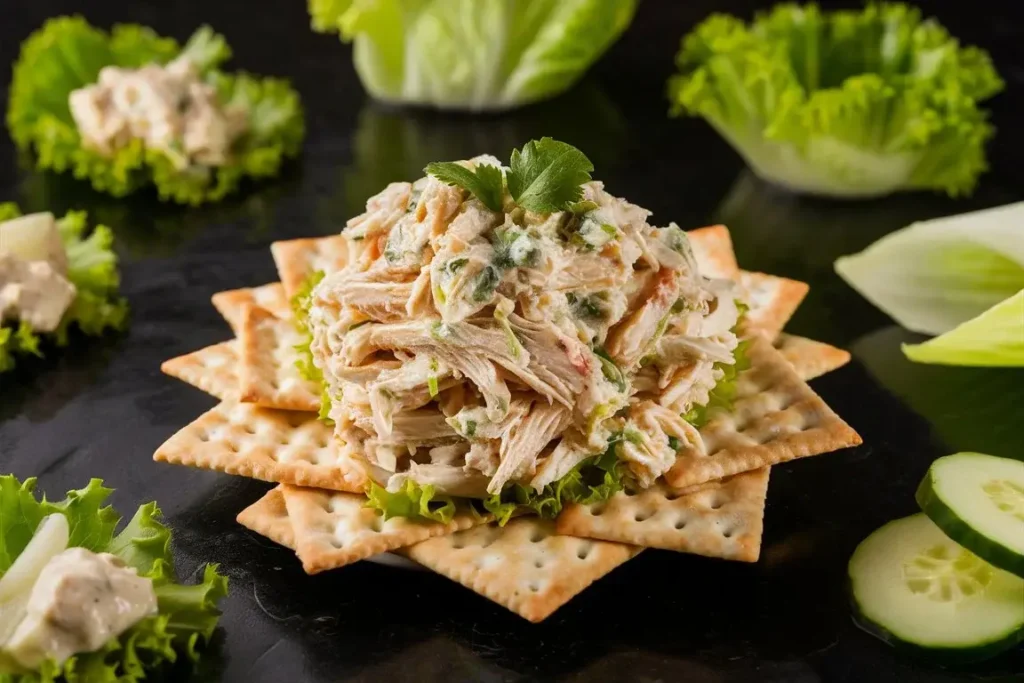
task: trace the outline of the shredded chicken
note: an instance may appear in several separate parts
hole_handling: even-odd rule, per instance
[[[230,161],[232,144],[244,133],[248,125],[248,115],[244,108],[219,103],[215,86],[206,82],[193,62],[186,57],[180,57],[166,65],[150,64],[137,69],[108,66],[100,70],[97,83],[75,90],[69,96],[70,111],[85,145],[107,155],[140,139],[147,148],[162,151],[176,168],[184,169],[190,166],[222,166]]]
[[[608,194],[598,181],[583,185],[584,199],[597,205],[581,216],[566,212],[534,214],[505,201],[506,211],[492,211],[466,191],[430,177],[411,183],[394,183],[368,202],[366,213],[348,222],[349,259],[344,269],[328,274],[312,293],[313,360],[325,376],[338,437],[366,462],[373,478],[395,491],[409,480],[452,495],[487,496],[515,483],[542,490],[587,460],[612,448],[638,486],[649,486],[673,464],[680,444],[702,449],[700,434],[680,416],[696,405],[704,405],[736,348],[737,294],[732,282],[701,277],[685,233],[676,226],[652,228],[648,211]],[[481,157],[463,164],[498,164],[492,157]]]

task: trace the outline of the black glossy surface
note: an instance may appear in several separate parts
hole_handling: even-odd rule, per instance
[[[963,39],[990,49],[1010,89],[993,103],[999,135],[992,149],[993,170],[972,199],[955,201],[933,195],[907,195],[858,205],[799,199],[777,192],[745,173],[737,157],[700,121],[667,119],[663,88],[680,35],[712,9],[749,12],[755,2],[647,0],[630,32],[576,92],[514,115],[476,119],[384,110],[367,103],[339,41],[309,33],[303,2],[263,0],[240,3],[103,0],[85,12],[97,24],[136,20],[183,39],[203,20],[229,35],[240,68],[290,77],[306,99],[309,133],[304,156],[283,178],[218,207],[196,210],[157,206],[150,196],[117,203],[75,182],[20,171],[7,136],[0,138],[0,200],[16,199],[28,210],[86,208],[117,229],[124,262],[124,288],[135,312],[131,331],[0,377],[0,470],[41,478],[42,489],[55,496],[97,475],[118,489],[113,501],[124,511],[156,497],[176,530],[176,553],[185,574],[206,561],[219,562],[233,582],[218,643],[201,678],[244,683],[357,680],[485,681],[590,680],[813,683],[1010,681],[1024,673],[1024,653],[1019,650],[984,667],[952,673],[899,656],[852,625],[843,588],[846,561],[857,542],[885,521],[914,511],[913,489],[932,458],[960,448],[1021,455],[1022,371],[981,371],[914,367],[897,352],[902,332],[832,275],[831,262],[909,221],[1024,199],[1021,113],[1024,109],[1024,26],[1012,19],[1012,2],[924,3]],[[655,211],[655,220],[693,227],[720,220],[730,223],[742,266],[810,281],[812,291],[789,330],[854,349],[855,362],[813,385],[864,437],[863,448],[776,467],[772,474],[762,561],[752,567],[651,550],[612,573],[537,627],[441,577],[363,564],[308,579],[290,553],[236,526],[234,516],[269,487],[258,482],[152,463],[150,455],[165,438],[215,403],[212,399],[159,373],[159,361],[228,338],[229,332],[207,301],[214,291],[272,281],[276,276],[267,246],[272,239],[331,233],[386,181],[415,177],[426,162],[488,152],[504,156],[511,147],[543,134],[565,139],[587,151],[611,190]],[[0,63],[13,61],[19,41],[48,16],[83,9],[71,0],[1,0]]]

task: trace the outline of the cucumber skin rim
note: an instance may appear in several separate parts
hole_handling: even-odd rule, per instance
[[[1024,556],[1020,556],[993,539],[969,526],[950,508],[936,491],[933,482],[933,472],[930,468],[916,491],[915,498],[920,508],[935,525],[952,540],[995,567],[1006,571],[1024,579]]]
[[[847,584],[852,610],[852,620],[857,627],[886,643],[897,651],[918,659],[946,665],[969,665],[992,659],[1024,643],[1024,627],[1009,632],[1004,636],[981,645],[958,647],[928,647],[911,642],[889,630],[866,615],[860,606],[854,593],[852,577],[848,577]]]
[[[846,589],[850,600],[852,620],[856,626],[899,651],[917,659],[952,666],[973,664],[991,659],[1024,643],[1024,619],[1016,628],[1012,628],[1003,635],[981,645],[966,645],[962,647],[931,647],[914,643],[890,630],[866,614],[858,601],[855,589],[855,580],[851,570],[853,561],[864,542],[876,533],[893,524],[915,516],[911,515],[890,521],[877,529],[859,543],[847,563],[846,580]]]

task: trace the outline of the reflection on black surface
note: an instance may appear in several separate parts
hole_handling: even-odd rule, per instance
[[[48,343],[41,348],[45,357],[19,356],[15,370],[0,374],[0,423],[20,415],[32,422],[45,422],[58,413],[62,407],[95,382],[118,351],[123,336],[111,331],[101,337],[87,337],[76,331],[71,331],[69,346],[60,348]]]
[[[294,192],[300,181],[299,165],[294,162],[287,162],[280,177],[260,183],[244,181],[239,192],[219,202],[194,208],[158,201],[154,190],[145,187],[125,198],[116,198],[93,190],[89,184],[68,174],[34,171],[28,172],[19,187],[19,203],[24,212],[47,211],[60,215],[69,210],[88,210],[91,224],[102,224],[114,229],[118,250],[133,258],[169,256],[182,244],[214,226],[223,224],[244,223],[235,227],[240,240],[253,241],[269,235],[276,218],[275,208],[280,199]]]
[[[352,142],[353,163],[341,172],[342,192],[324,208],[331,225],[339,225],[364,211],[366,200],[379,192],[390,182],[411,181],[423,176],[423,169],[429,162],[469,158],[482,154],[493,154],[506,163],[511,150],[534,138],[549,136],[572,144],[584,151],[599,170],[613,163],[620,156],[627,132],[625,121],[614,103],[592,82],[584,82],[566,94],[550,101],[528,107],[515,113],[478,116],[445,114],[423,109],[397,109],[368,100],[361,111]]]
[[[189,661],[187,657],[181,657],[162,680],[169,681],[178,681],[190,683],[218,683],[222,681],[227,659],[224,649],[225,634],[223,627],[217,627],[210,641],[202,647],[200,660],[196,663]]]
[[[884,325],[888,318],[852,290],[834,273],[833,263],[840,256],[861,251],[880,238],[915,221],[966,211],[985,205],[976,201],[954,200],[939,195],[920,193],[906,193],[875,200],[845,201],[799,196],[765,182],[746,169],[739,177],[715,213],[715,220],[728,226],[733,236],[734,247],[741,267],[789,277],[811,283],[811,289],[806,302],[794,317],[792,328],[815,338],[844,345],[864,330]]]
[[[763,259],[807,272],[826,271],[831,274],[833,261],[840,256],[860,251],[876,240],[915,221],[966,210],[964,204],[939,195],[925,194],[898,194],[877,200],[863,201],[833,200],[797,195],[765,182],[748,170],[744,170],[715,212],[716,219],[729,226],[734,236],[734,246],[742,264],[746,257]]]
[[[851,351],[868,369],[877,381],[902,399],[916,412],[926,418],[949,452],[974,451],[1021,459],[1021,420],[1024,415],[1024,368],[970,368],[920,364],[909,361],[900,350],[900,344],[921,342],[920,336],[894,326],[865,336],[853,343]]]

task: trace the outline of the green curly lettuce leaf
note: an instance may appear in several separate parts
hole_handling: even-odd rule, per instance
[[[727,411],[731,410],[737,391],[737,379],[739,374],[750,367],[750,362],[747,352],[750,344],[749,340],[741,340],[733,352],[734,362],[730,364],[724,363],[715,363],[714,369],[723,373],[721,378],[709,394],[709,399],[706,404],[692,406],[688,412],[682,418],[699,429],[707,423],[710,413],[717,410]]]
[[[294,347],[300,356],[295,363],[302,377],[317,384],[321,387],[321,405],[318,417],[327,424],[334,424],[329,417],[332,404],[331,397],[325,380],[322,371],[315,365],[311,348],[313,337],[309,321],[309,313],[312,302],[312,291],[325,277],[324,271],[315,271],[309,275],[301,287],[292,298],[291,307],[293,312],[294,324],[301,336],[301,342]]]
[[[448,496],[436,495],[433,485],[420,485],[408,479],[399,491],[391,492],[375,483],[371,482],[367,494],[366,506],[381,511],[385,520],[395,517],[403,517],[445,523],[450,522],[456,511],[455,500]]]
[[[231,56],[225,39],[204,25],[182,49],[173,39],[161,37],[145,26],[117,25],[108,33],[89,25],[81,16],[52,18],[24,42],[13,72],[7,115],[8,128],[18,148],[34,151],[38,168],[72,173],[78,178],[90,181],[94,188],[121,198],[147,185],[154,185],[161,199],[191,205],[218,200],[237,189],[243,178],[260,178],[277,175],[285,158],[298,155],[304,135],[303,111],[297,93],[283,80],[220,72],[216,68]],[[68,106],[71,91],[95,83],[104,66],[135,68],[151,63],[165,64],[184,52],[195,61],[206,79],[216,87],[222,103],[244,106],[249,113],[248,131],[237,141],[230,164],[219,167],[192,166],[184,170],[177,169],[163,152],[145,148],[139,139],[108,157],[84,147]]]
[[[12,475],[0,476],[0,577],[4,574],[28,544],[43,518],[52,514],[62,514],[68,519],[70,530],[69,546],[114,554],[152,581],[158,604],[158,613],[142,620],[95,652],[77,654],[59,666],[52,661],[46,662],[38,671],[14,673],[0,650],[0,683],[54,683],[59,680],[68,683],[135,683],[181,659],[196,662],[217,625],[220,615],[216,605],[227,593],[227,579],[218,573],[216,565],[206,565],[201,583],[186,586],[177,582],[170,547],[171,531],[159,521],[160,511],[154,502],[140,507],[118,534],[117,530],[121,517],[105,502],[112,492],[95,478],[83,489],[69,492],[64,500],[55,503],[35,496],[35,479],[20,482]]]
[[[560,479],[547,485],[539,492],[531,487],[516,483],[482,501],[482,507],[493,515],[502,527],[517,511],[528,510],[542,517],[550,519],[557,517],[567,503],[577,503],[586,505],[604,501],[625,488],[627,481],[626,470],[616,455],[615,446],[622,437],[614,436],[609,442],[607,450],[603,453],[584,460]]]
[[[68,279],[77,289],[76,297],[65,314],[59,326],[52,334],[38,335],[25,324],[0,328],[0,373],[14,368],[16,356],[32,355],[42,357],[41,344],[48,341],[65,348],[70,342],[70,331],[75,327],[88,336],[100,336],[109,330],[122,331],[128,327],[128,304],[119,294],[120,276],[117,266],[117,257],[113,249],[113,233],[108,227],[100,225],[89,231],[86,212],[71,211],[58,221],[58,229],[68,257]],[[22,214],[14,203],[0,204],[0,221],[17,217]]]
[[[550,483],[540,492],[521,484],[510,484],[502,492],[481,500],[468,500],[471,510],[491,513],[500,526],[504,526],[515,513],[527,510],[546,518],[555,518],[567,503],[591,504],[605,500],[624,488],[626,475],[615,454],[616,437],[609,442],[608,449],[603,453],[584,460],[558,481]],[[450,522],[457,509],[456,498],[436,494],[434,486],[418,484],[408,479],[399,491],[391,492],[372,482],[367,493],[367,506],[381,511],[385,520],[395,516],[444,523]]]
[[[672,115],[702,116],[737,150],[754,172],[766,180],[803,192],[842,197],[879,196],[902,190],[927,189],[942,191],[954,196],[969,193],[986,167],[984,144],[994,131],[979,103],[1001,90],[1003,84],[984,50],[961,46],[935,21],[922,19],[920,12],[903,4],[873,3],[861,10],[823,13],[815,6],[781,5],[747,24],[731,16],[714,14],[684,38],[676,61],[680,72],[668,82]]]
[[[639,0],[525,0],[514,2],[463,0],[307,0],[313,29],[319,32],[340,34],[342,40],[354,42],[353,60],[363,85],[376,99],[454,109],[483,110],[505,109],[552,97],[570,88],[630,25]]]

